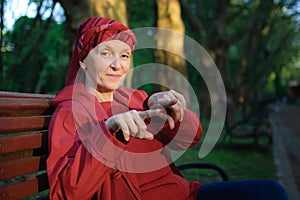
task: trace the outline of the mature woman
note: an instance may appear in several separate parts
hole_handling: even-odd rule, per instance
[[[285,195],[281,187],[269,181],[253,184],[249,182],[235,184],[235,182],[228,183],[228,189],[221,184],[213,185],[196,182],[189,182],[182,177],[173,163],[170,154],[170,149],[183,150],[197,143],[200,139],[202,132],[201,126],[196,114],[187,109],[184,97],[177,92],[172,90],[165,92],[156,93],[148,97],[145,92],[121,87],[125,77],[129,70],[136,39],[132,31],[118,21],[105,18],[88,18],[80,27],[77,34],[76,44],[66,79],[66,87],[53,99],[52,104],[56,109],[51,121],[49,129],[49,156],[47,163],[51,199],[157,199],[198,199],[214,199],[219,192],[230,193],[229,197],[234,200],[232,191],[237,191],[236,185],[249,185],[255,190],[262,186],[270,195],[270,190],[279,197],[278,192]],[[258,195],[253,199],[260,199],[265,197]]]

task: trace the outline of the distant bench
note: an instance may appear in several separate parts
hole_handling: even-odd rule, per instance
[[[300,98],[300,85],[296,86],[290,86],[288,90],[288,94],[290,99],[293,100]]]
[[[223,143],[234,138],[238,139],[253,138],[254,142],[255,148],[257,148],[259,144],[259,138],[264,137],[268,139],[268,143],[272,145],[273,139],[271,128],[268,119],[268,111],[266,108],[266,104],[262,102],[258,104],[256,108],[249,114],[238,120],[236,119],[237,115],[236,107],[233,101],[229,99],[227,103],[227,109],[225,125],[225,133],[223,139]]]
[[[48,144],[47,140],[48,126],[53,110],[50,105],[50,101],[55,96],[49,95],[8,92],[0,92],[0,199],[20,199],[28,197],[31,199],[48,199],[48,192],[49,188],[46,170],[46,161],[48,154]],[[229,180],[225,171],[217,165],[208,163],[190,163],[179,166],[180,171],[193,168],[203,168],[215,170],[223,180]]]

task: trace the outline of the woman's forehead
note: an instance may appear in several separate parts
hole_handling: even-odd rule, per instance
[[[126,43],[122,41],[118,40],[109,40],[107,41],[101,42],[101,43],[97,45],[96,49],[102,49],[104,48],[113,49],[125,51],[131,51],[131,50],[130,46]]]

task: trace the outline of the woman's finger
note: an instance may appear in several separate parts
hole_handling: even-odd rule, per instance
[[[139,129],[136,123],[135,122],[134,117],[136,117],[131,115],[134,115],[133,112],[129,111],[132,112],[128,115],[124,117],[123,122],[124,120],[129,130],[129,132],[131,136],[135,136],[138,133]]]
[[[149,132],[147,131],[147,127],[144,121],[150,114],[149,113],[151,112],[148,112],[142,111],[142,113],[136,112],[133,117],[134,122],[136,125],[137,129],[138,129],[136,134],[135,137],[149,139],[149,140],[153,139],[153,135]],[[143,116],[143,118],[141,117],[142,116]],[[141,116],[140,115],[141,114]]]
[[[170,90],[171,93],[182,103],[183,109],[186,109],[186,103],[185,99],[183,95],[173,90]]]
[[[169,91],[165,91],[167,92],[161,92],[152,94],[149,98],[148,101],[148,105],[151,110],[153,106],[158,105],[163,106],[161,107],[167,108],[173,105],[178,101],[176,97]]]
[[[146,118],[157,117],[164,119],[164,120],[168,121],[170,129],[173,129],[175,126],[175,122],[173,118],[166,113],[165,109],[154,109],[156,110],[152,110],[142,111],[138,112],[140,116],[144,121]]]
[[[139,111],[138,114],[141,119],[144,120],[148,118],[150,118],[150,111],[152,110],[147,110],[145,111]]]
[[[173,118],[171,116],[167,115],[166,116],[167,120],[169,124],[170,129],[173,129],[175,126],[175,122]]]
[[[125,140],[128,141],[129,141],[130,135],[129,127],[128,126],[126,122],[124,121],[126,120],[120,120],[117,122],[119,126],[119,128],[122,132]]]
[[[164,109],[160,109],[159,108],[155,109],[152,109],[144,111],[139,111],[138,114],[141,119],[144,120],[148,118],[150,118],[154,116],[158,116],[161,115]]]
[[[158,105],[159,105],[165,108],[168,108],[174,105],[178,102],[178,99],[174,97],[166,100],[161,100]]]
[[[146,131],[139,131],[137,135],[136,136],[137,138],[141,138],[149,140],[152,140],[154,138],[153,134],[145,130]]]
[[[181,121],[183,113],[183,110],[181,104],[180,106],[181,102],[178,101],[177,104],[176,104],[172,106],[171,107],[172,110],[175,115],[175,121]]]

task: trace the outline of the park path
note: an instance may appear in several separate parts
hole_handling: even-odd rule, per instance
[[[300,200],[300,106],[297,106],[289,104],[281,104],[283,105],[278,105],[270,115],[270,120],[272,128],[274,141],[274,146],[273,150],[276,164],[278,169],[278,176],[282,184],[286,189],[289,195],[289,200]]]

